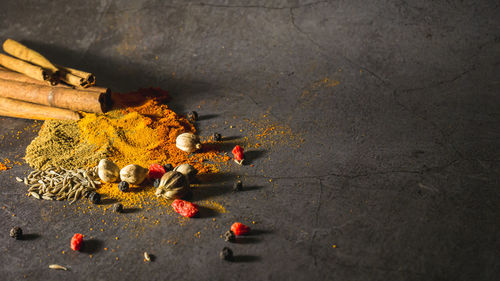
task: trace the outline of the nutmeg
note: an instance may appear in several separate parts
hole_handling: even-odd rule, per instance
[[[99,178],[103,181],[107,183],[111,183],[116,181],[118,179],[120,171],[119,167],[116,164],[111,161],[107,159],[101,159],[98,165],[98,172]]]
[[[188,195],[190,191],[188,182],[185,176],[179,172],[175,171],[170,171],[165,173],[160,180],[159,186],[156,190],[155,195],[158,197],[163,197],[167,199],[178,199]]]
[[[186,152],[190,153],[195,151],[201,148],[202,146],[201,144],[198,136],[192,133],[184,133],[179,135],[176,139],[176,147]]]
[[[138,185],[142,183],[143,182],[147,175],[148,169],[142,167],[138,165],[132,164],[127,166],[126,166],[120,170],[120,178],[121,180],[129,183],[129,184]]]

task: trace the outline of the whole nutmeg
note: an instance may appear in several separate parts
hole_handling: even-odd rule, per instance
[[[146,177],[149,170],[138,165],[132,164],[126,166],[120,170],[120,178],[121,180],[133,185],[138,185],[142,183]]]
[[[120,171],[119,167],[116,164],[111,161],[107,159],[101,159],[98,165],[98,172],[99,178],[103,181],[107,183],[111,183],[116,181],[118,179]]]
[[[170,171],[165,173],[160,180],[159,186],[156,190],[155,195],[158,197],[163,197],[167,199],[179,199],[189,194],[190,191],[188,182],[185,176],[179,172],[175,171]]]
[[[184,133],[179,135],[176,139],[176,147],[186,152],[190,153],[195,151],[201,148],[202,146],[201,144],[198,136],[192,133]]]
[[[195,176],[198,172],[197,168],[196,170],[192,165],[185,163],[187,164],[182,164],[174,168],[174,172],[175,171],[182,173],[189,181],[193,181]]]

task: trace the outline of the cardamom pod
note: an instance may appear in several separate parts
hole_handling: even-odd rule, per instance
[[[182,173],[175,171],[169,171],[163,175],[157,188],[155,194],[158,197],[163,197],[167,199],[176,199],[181,198],[185,196],[190,193],[188,182],[186,178]]]
[[[190,182],[193,181],[195,176],[198,172],[199,171],[192,166],[192,165],[185,163],[186,164],[182,164],[174,168],[174,172],[175,171],[182,173]]]
[[[198,136],[192,133],[184,133],[179,135],[176,139],[176,147],[182,150],[183,151],[190,153],[195,151],[201,148],[202,146],[201,144]]]
[[[120,178],[121,180],[129,183],[129,184],[138,185],[142,183],[146,177],[149,170],[138,165],[132,164],[127,166],[126,166],[120,170]]]
[[[107,159],[101,159],[99,163],[98,168],[98,172],[99,178],[103,181],[107,183],[111,183],[116,181],[118,179],[120,171],[119,167],[114,163],[111,161]]]

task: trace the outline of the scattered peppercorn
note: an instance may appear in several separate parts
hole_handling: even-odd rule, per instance
[[[83,242],[83,235],[79,233],[77,233],[72,237],[70,245],[72,250],[76,251],[80,250],[81,247]]]
[[[163,165],[163,167],[166,173],[167,172],[173,170],[174,168],[172,164],[167,164]]]
[[[242,181],[240,180],[239,180],[235,182],[233,186],[233,191],[242,191],[243,187]]]
[[[123,211],[123,205],[120,203],[115,203],[112,208],[113,211],[117,213],[122,213]]]
[[[222,138],[221,134],[217,133],[214,133],[213,136],[213,140],[216,141],[221,141],[222,139]]]
[[[22,237],[22,230],[21,228],[16,226],[17,227],[13,227],[10,231],[10,235],[11,237],[16,239],[17,240],[21,239]]]
[[[124,192],[128,191],[129,187],[129,183],[124,181],[123,181],[119,183],[118,187],[120,191]]]
[[[222,251],[220,253],[220,258],[227,261],[232,261],[234,259],[232,250],[230,248],[226,247],[224,247]]]
[[[192,111],[187,114],[187,119],[193,122],[193,121],[197,121],[198,119],[198,115],[196,111]]]
[[[233,231],[236,236],[237,234],[237,236],[246,234],[250,231],[250,227],[247,226],[239,222],[235,222],[231,227],[231,231]]]
[[[236,237],[233,231],[229,230],[224,234],[224,239],[226,242],[230,242],[234,241]]]
[[[157,188],[158,188],[158,187],[160,183],[161,179],[155,179],[153,182],[154,187]]]
[[[92,191],[90,195],[89,196],[89,200],[94,204],[99,204],[101,201],[101,195],[99,193]]]

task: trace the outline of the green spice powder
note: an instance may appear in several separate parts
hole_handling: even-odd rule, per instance
[[[97,163],[100,159],[105,158],[105,151],[97,151],[95,146],[85,143],[80,140],[80,132],[77,123],[73,121],[47,120],[42,127],[38,135],[26,149],[25,161],[33,168],[38,169],[45,169],[51,166],[60,167],[83,167]]]

